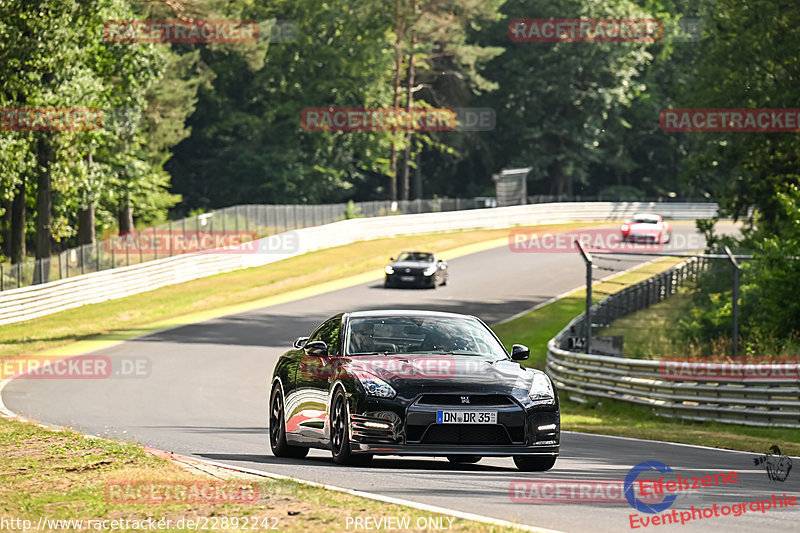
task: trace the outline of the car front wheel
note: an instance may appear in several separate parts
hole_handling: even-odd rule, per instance
[[[542,457],[538,456],[514,456],[513,459],[515,464],[520,471],[531,472],[537,472],[550,470],[555,464],[557,457],[553,456],[546,456]]]
[[[272,453],[277,457],[303,458],[308,454],[309,449],[305,447],[289,445],[286,440],[284,409],[282,394],[279,388],[275,387],[271,398],[270,409],[269,429],[270,433],[270,442]]]
[[[331,436],[330,441],[333,460],[336,464],[366,466],[371,462],[372,456],[367,454],[361,455],[351,453],[348,417],[345,395],[340,388],[334,396],[331,406],[330,426]]]

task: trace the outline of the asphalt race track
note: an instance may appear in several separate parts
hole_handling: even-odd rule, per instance
[[[610,503],[546,503],[514,502],[508,488],[514,480],[558,479],[581,480],[623,480],[631,468],[642,461],[661,461],[685,478],[732,471],[738,473],[738,482],[681,494],[671,509],[724,505],[770,498],[772,494],[797,495],[800,472],[794,472],[783,482],[770,481],[763,466],[754,466],[754,454],[564,432],[560,457],[553,471],[536,474],[518,472],[510,458],[486,459],[475,465],[455,466],[442,459],[376,458],[371,468],[335,467],[328,452],[314,451],[304,460],[277,459],[269,451],[267,421],[268,386],[274,362],[296,337],[307,334],[324,319],[340,311],[385,308],[418,308],[475,314],[492,324],[583,284],[585,270],[577,253],[512,253],[506,246],[450,260],[450,284],[435,290],[383,289],[381,280],[251,312],[185,326],[134,339],[101,352],[114,360],[134,359],[147,360],[147,376],[90,380],[13,380],[2,392],[3,404],[22,416],[116,439],[130,439],[162,449],[211,460],[542,527],[573,532],[633,531],[628,519],[636,511],[625,501]],[[638,531],[787,531],[796,529],[797,507],[786,510],[750,511],[742,515],[702,519],[681,525],[639,527]],[[649,258],[624,257],[620,262],[603,258],[597,263],[606,268],[622,270]],[[693,225],[679,224],[675,237],[693,235]],[[597,270],[596,279],[612,273],[608,270]]]

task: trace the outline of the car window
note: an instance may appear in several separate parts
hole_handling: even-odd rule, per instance
[[[326,343],[328,347],[328,353],[332,355],[340,354],[340,349],[341,319],[342,315],[338,315],[330,319],[317,328],[311,336],[308,342],[317,341],[322,341]]]
[[[399,256],[398,261],[403,261],[426,262],[433,262],[434,258],[433,254],[429,253],[409,252],[404,252]]]
[[[374,353],[428,355],[438,355],[450,353],[477,355],[498,359],[507,357],[504,349],[487,327],[477,320],[451,317],[398,316],[390,317],[359,317],[350,319],[346,341],[348,354],[353,355]]]
[[[657,218],[651,217],[634,217],[633,220],[634,223],[639,223],[656,224],[659,222]]]

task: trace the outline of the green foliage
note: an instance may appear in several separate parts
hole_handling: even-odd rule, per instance
[[[800,244],[800,176],[797,165],[800,155],[800,138],[794,133],[737,133],[692,134],[691,153],[685,170],[689,180],[713,193],[721,207],[720,217],[728,215],[746,221],[743,238],[735,239],[714,234],[713,220],[700,222],[698,228],[706,234],[714,250],[723,245],[754,254],[755,258],[741,266],[740,329],[745,350],[763,355],[800,351],[797,340],[800,321],[800,304],[792,297],[800,288]],[[796,108],[796,83],[800,76],[800,52],[796,45],[800,30],[800,13],[793,4],[780,0],[766,0],[744,4],[731,0],[720,0],[714,4],[702,4],[708,24],[694,61],[693,91],[686,94],[682,107],[741,108]],[[691,314],[680,323],[685,336],[710,346],[720,339],[730,339],[731,291],[731,265],[719,264],[702,278]]]
[[[360,207],[355,205],[355,204],[351,199],[346,205],[344,215],[345,219],[362,218],[364,217]]]

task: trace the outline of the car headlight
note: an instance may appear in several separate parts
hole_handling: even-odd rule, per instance
[[[362,372],[357,372],[355,375],[365,390],[367,395],[382,398],[392,398],[396,395],[396,391],[386,382],[372,375]]]
[[[538,401],[548,401],[553,402],[555,397],[552,384],[549,378],[544,373],[535,373],[529,394],[531,400]]]
[[[394,273],[394,270],[391,265],[387,265],[385,268],[385,272],[390,275]]]
[[[631,229],[630,228],[627,224],[623,224],[621,227],[621,231],[623,232],[627,232]]]
[[[435,265],[433,265],[429,267],[422,273],[426,276],[430,276],[433,275],[436,271],[437,270],[437,266]]]

